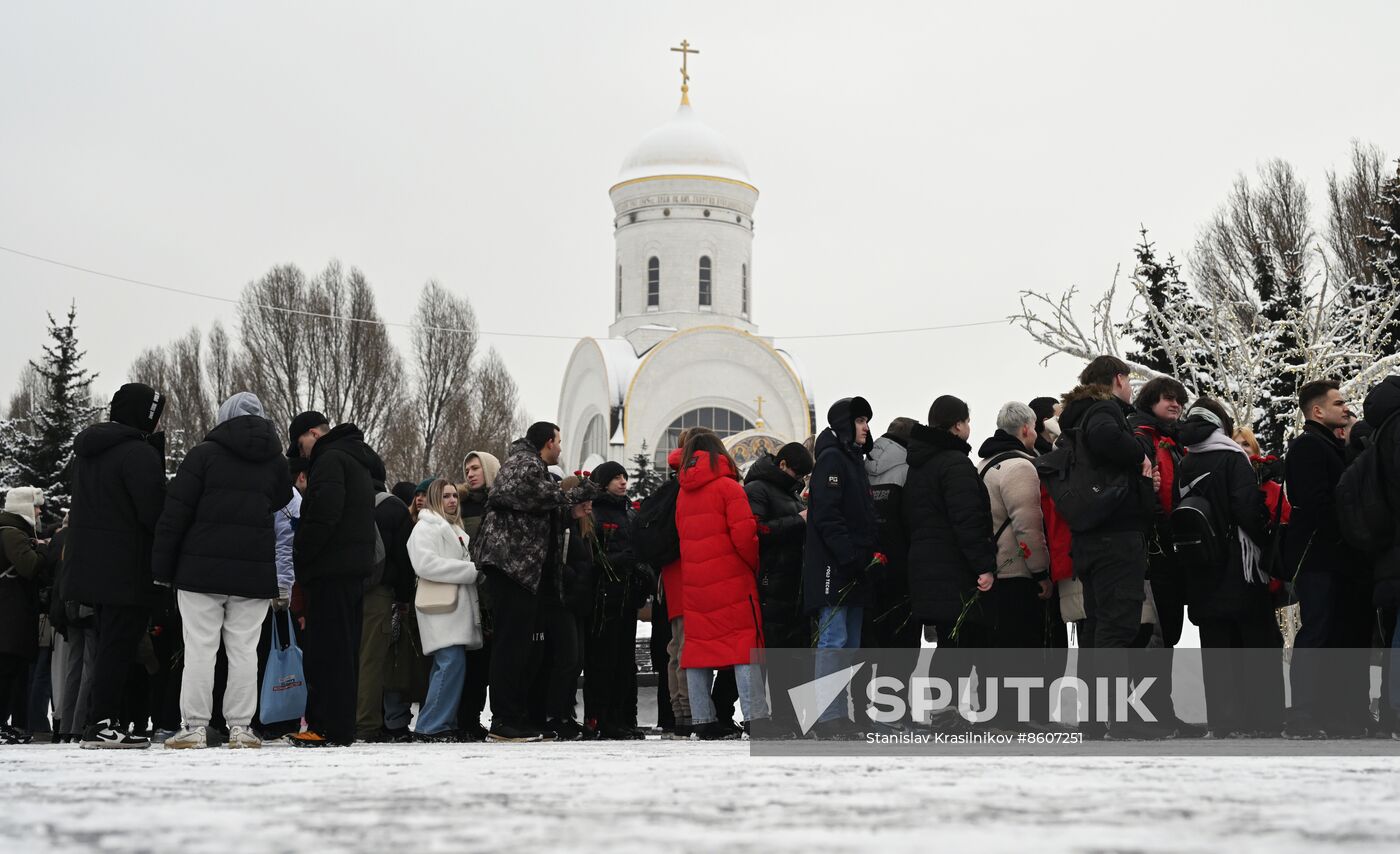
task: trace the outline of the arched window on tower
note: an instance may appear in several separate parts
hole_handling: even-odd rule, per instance
[[[616,315],[620,316],[622,312],[622,304],[623,300],[622,291],[622,267],[619,263],[617,267],[616,280]]]
[[[659,258],[653,256],[648,260],[647,271],[647,305],[649,309],[659,308],[660,270]]]
[[[711,260],[708,256],[702,256],[699,261],[699,293],[698,304],[702,307],[710,307],[712,303],[712,275]]]
[[[741,315],[747,319],[749,312],[749,282],[748,278],[747,263],[741,265]]]

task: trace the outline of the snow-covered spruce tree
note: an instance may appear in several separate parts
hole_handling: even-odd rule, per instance
[[[1195,298],[1181,278],[1179,266],[1171,255],[1163,263],[1156,258],[1155,244],[1149,240],[1147,227],[1140,227],[1141,240],[1134,250],[1137,262],[1132,282],[1138,299],[1144,301],[1139,313],[1131,314],[1122,331],[1137,347],[1128,353],[1128,359],[1166,375],[1180,377],[1186,375],[1189,360],[1184,353],[1167,347],[1180,330],[1173,327],[1194,320]]]
[[[645,500],[664,484],[665,476],[655,465],[652,454],[648,452],[647,444],[644,439],[640,452],[632,458],[633,470],[629,478],[629,491],[635,500]]]
[[[1400,292],[1400,162],[1397,162],[1397,172],[1385,180],[1379,191],[1374,212],[1367,217],[1369,227],[1366,233],[1359,236],[1363,242],[1367,265],[1372,274],[1372,298]],[[1393,352],[1400,347],[1400,316],[1392,316],[1376,344],[1382,352]]]
[[[1242,176],[1229,199],[1203,228],[1192,258],[1193,284],[1170,291],[1166,266],[1142,257],[1146,241],[1139,245],[1137,273],[1131,279],[1135,296],[1119,321],[1113,305],[1119,277],[1082,319],[1075,305],[1076,288],[1055,296],[1029,291],[1021,293],[1021,312],[1010,319],[1051,351],[1086,361],[1104,353],[1124,358],[1139,378],[1150,379],[1170,367],[1192,395],[1205,394],[1222,400],[1239,424],[1254,424],[1261,440],[1276,452],[1300,426],[1295,390],[1306,381],[1327,376],[1341,380],[1343,396],[1356,401],[1387,374],[1400,372],[1400,357],[1394,344],[1384,345],[1382,332],[1400,316],[1400,287],[1389,287],[1357,299],[1354,278],[1331,281],[1332,265],[1309,225],[1306,193],[1289,165],[1275,161],[1261,169],[1257,188]],[[1377,261],[1400,258],[1400,241],[1378,241]],[[1370,227],[1373,235],[1400,234],[1400,216],[1389,231]],[[1313,272],[1314,257],[1323,260],[1321,273]],[[1135,344],[1125,356],[1123,336]]]
[[[70,485],[73,442],[78,432],[96,420],[99,410],[92,405],[90,387],[96,377],[80,365],[85,353],[78,349],[75,320],[77,307],[72,303],[62,326],[49,314],[50,343],[44,346],[42,360],[32,363],[44,381],[44,400],[30,417],[37,439],[26,459],[19,460],[22,470],[27,473],[26,484],[42,488],[51,506],[65,506],[71,494]]]
[[[12,487],[34,483],[34,473],[29,466],[35,456],[38,445],[38,438],[27,429],[24,421],[14,418],[0,419],[0,490],[6,490]]]

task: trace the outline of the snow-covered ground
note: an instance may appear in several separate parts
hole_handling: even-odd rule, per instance
[[[743,742],[647,742],[514,745],[381,745],[315,751],[272,746],[259,751],[83,751],[71,746],[0,747],[0,852],[59,851],[349,851],[606,850],[611,851],[704,850],[863,850],[1396,851],[1400,846],[1400,760],[1388,758],[1178,757],[1126,758],[754,758]]]

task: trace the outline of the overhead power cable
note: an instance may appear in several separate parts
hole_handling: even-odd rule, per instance
[[[358,318],[211,294],[142,280],[103,271],[1,245],[0,250],[27,259],[110,280],[154,290],[234,305],[241,305],[300,316],[410,329],[415,328],[415,324],[371,318]],[[917,327],[785,336],[780,335],[766,336],[785,341],[917,333],[1006,324],[1007,318],[992,320],[964,322]],[[574,341],[587,336],[477,330],[478,334],[498,337]],[[468,329],[430,326],[428,330],[452,333],[471,333]]]

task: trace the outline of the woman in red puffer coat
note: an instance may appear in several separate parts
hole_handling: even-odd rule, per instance
[[[756,521],[738,477],[738,468],[716,435],[703,433],[691,436],[683,452],[676,516],[681,551],[685,638],[680,662],[686,673],[694,732],[702,738],[723,738],[730,730],[718,722],[709,692],[715,668],[733,667],[745,721],[768,718],[762,674],[750,664],[751,650],[763,646],[756,576],[759,550]]]

